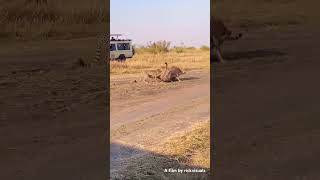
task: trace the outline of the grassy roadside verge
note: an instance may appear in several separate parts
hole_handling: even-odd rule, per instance
[[[56,39],[70,39],[84,37],[94,36],[104,31],[108,22],[107,15],[109,11],[104,0],[94,0],[90,1],[78,0],[71,0],[67,1],[59,0],[43,0],[44,3],[40,3],[35,0],[18,0],[14,1],[0,0],[0,39],[19,40],[33,40]]]
[[[174,179],[195,180],[208,179],[209,174],[208,172],[210,164],[210,124],[209,121],[207,121],[195,125],[190,129],[181,133],[174,135],[169,138],[160,146],[161,148],[155,150],[155,153],[151,153],[142,157],[135,157],[130,160],[126,168],[126,171],[121,174],[119,178],[127,178],[144,180],[145,179]],[[175,169],[205,169],[207,173],[177,173],[173,172],[173,173],[164,172],[165,170],[170,168]]]
[[[185,48],[182,52],[177,52],[173,50],[166,53],[162,53],[154,54],[146,52],[141,52],[134,55],[132,59],[128,59],[125,63],[115,61],[110,63],[110,71],[111,75],[126,74],[134,74],[143,72],[145,70],[161,68],[164,68],[164,63],[167,62],[171,66],[177,66],[183,70],[204,69],[210,69],[210,51],[206,49],[205,50],[201,49],[189,49]]]

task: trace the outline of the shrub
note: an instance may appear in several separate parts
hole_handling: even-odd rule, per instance
[[[204,45],[200,47],[201,50],[205,50],[206,51],[211,49],[207,46],[205,45]]]
[[[173,51],[177,53],[181,53],[185,52],[185,48],[181,47],[175,47],[174,46]]]
[[[145,48],[148,52],[155,54],[161,53],[165,53],[169,52],[170,44],[170,42],[168,41],[162,40],[164,41],[150,42],[149,42]]]

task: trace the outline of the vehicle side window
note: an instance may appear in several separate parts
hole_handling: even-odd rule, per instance
[[[117,46],[118,50],[130,50],[130,46],[129,43],[117,43]]]
[[[116,51],[116,48],[115,44],[110,44],[110,51]]]

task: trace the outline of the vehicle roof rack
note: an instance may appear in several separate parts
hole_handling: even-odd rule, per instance
[[[116,36],[116,38],[117,40],[119,36],[122,36],[122,34],[110,34],[110,37]]]
[[[110,40],[115,41],[131,41],[131,39],[119,39],[118,37],[123,35],[121,34],[110,34]],[[116,38],[113,37],[116,36]]]

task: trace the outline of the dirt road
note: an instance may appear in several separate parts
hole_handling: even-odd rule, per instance
[[[138,156],[142,156],[147,151],[151,152],[161,147],[161,142],[170,137],[176,133],[186,130],[197,122],[202,122],[209,119],[210,111],[210,79],[208,71],[190,71],[181,78],[182,82],[164,83],[156,83],[144,84],[143,82],[133,83],[136,77],[127,78],[124,80],[119,80],[119,78],[114,78],[110,81],[114,84],[111,90],[111,120],[110,124],[111,130],[111,152],[110,156],[111,162],[111,172],[112,176],[116,176],[126,170],[126,165],[129,165],[130,160]],[[129,86],[131,90],[124,94],[123,93]],[[132,149],[141,149],[138,151],[132,151]]]
[[[319,179],[319,127],[320,87],[318,81],[320,64],[318,60],[320,55],[316,44],[320,39],[317,31],[309,31],[296,27],[282,29],[251,31],[245,34],[242,40],[224,47],[226,57],[230,62],[226,64],[214,64],[214,77],[211,82],[216,88],[211,93],[213,97],[215,130],[213,136],[216,140],[216,153],[214,171],[217,179]],[[3,46],[1,59],[0,90],[0,123],[1,179],[73,179],[100,179],[105,176],[106,158],[105,124],[106,108],[103,91],[104,69],[91,69],[69,66],[79,54],[89,55],[89,47],[74,48],[80,43],[75,42],[70,51],[55,51],[52,46],[49,60],[45,57],[48,52],[29,50],[24,51],[22,44],[18,56],[11,55],[18,49],[5,50],[9,45]],[[169,136],[174,131],[182,130],[192,123],[203,120],[209,112],[208,96],[191,93],[195,91],[205,91],[205,82],[210,76],[205,72],[191,72],[182,83],[165,83],[144,85],[133,83],[134,77],[123,78],[119,77],[111,78],[111,102],[119,111],[128,112],[114,115],[120,123],[112,121],[113,129],[111,133],[112,148],[124,148],[113,144],[122,144],[152,151],[152,146]],[[154,104],[155,97],[160,98],[164,96],[170,96],[169,107]],[[114,162],[113,173],[120,171],[116,162],[123,162],[116,157],[122,156],[126,158],[125,153],[118,155],[113,153]],[[179,92],[185,93],[192,101],[186,101]],[[158,99],[160,105],[167,105],[164,100]],[[28,61],[18,60],[26,55]],[[133,112],[129,108],[136,108],[139,113]],[[196,115],[185,120],[186,115]],[[116,109],[111,108],[112,113],[117,113]],[[140,153],[130,152],[129,155]],[[66,48],[71,46],[67,43]]]
[[[214,135],[216,142],[215,175],[215,179],[255,179],[308,180],[320,178],[319,164],[320,144],[320,126],[319,122],[320,112],[320,88],[319,84],[320,70],[319,52],[316,47],[320,37],[314,32],[297,28],[287,28],[271,31],[252,31],[241,41],[225,47],[225,52],[230,59],[229,64],[214,64],[215,74],[212,82],[216,88],[213,92],[214,96],[214,120],[215,126]]]
[[[104,67],[84,68],[75,63],[78,57],[94,57],[95,47],[95,38],[87,39],[34,42],[8,43],[1,44],[0,59],[0,147],[1,160],[0,165],[1,170],[0,179],[34,180],[39,179],[68,179],[72,180],[87,179],[102,179],[106,177],[107,157],[106,120],[107,113],[106,92],[102,94],[106,77]]]

